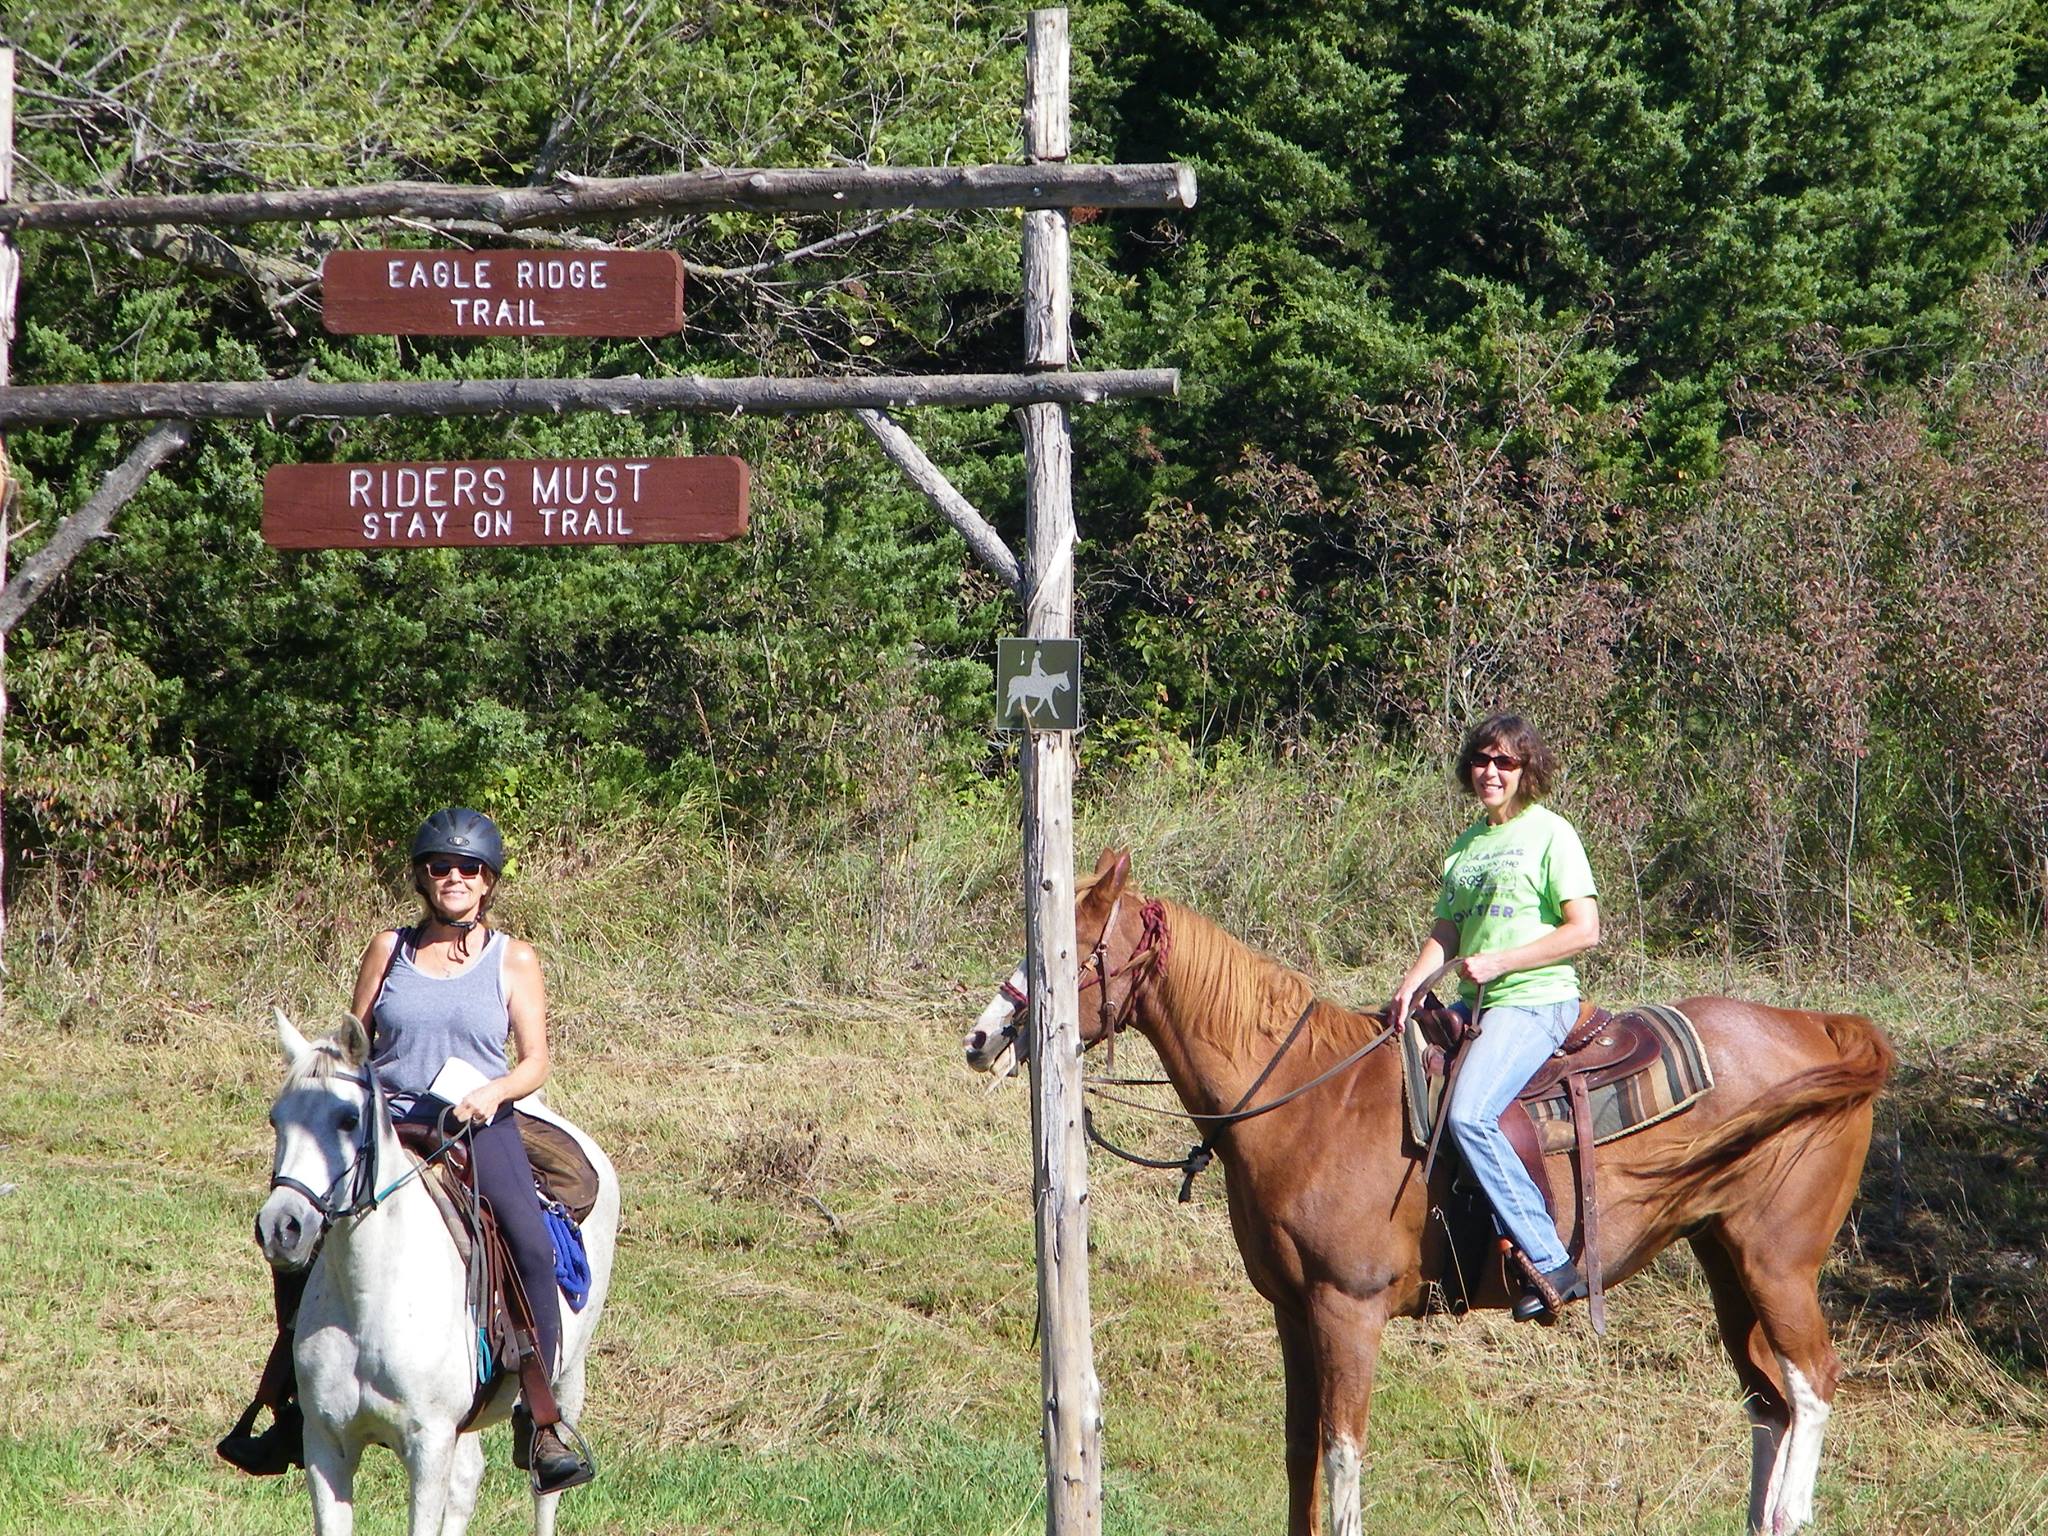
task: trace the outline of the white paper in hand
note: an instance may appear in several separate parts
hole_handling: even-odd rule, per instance
[[[462,1059],[451,1057],[444,1064],[430,1084],[428,1090],[430,1095],[451,1106],[457,1105],[473,1090],[490,1081],[479,1068]]]

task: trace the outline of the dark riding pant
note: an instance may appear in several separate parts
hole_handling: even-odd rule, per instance
[[[536,1193],[533,1171],[509,1104],[501,1108],[489,1124],[476,1128],[471,1140],[471,1163],[480,1195],[488,1202],[509,1249],[532,1314],[542,1359],[552,1375],[559,1352],[561,1326],[553,1244]],[[445,1106],[439,1099],[421,1097],[398,1119],[437,1125]]]

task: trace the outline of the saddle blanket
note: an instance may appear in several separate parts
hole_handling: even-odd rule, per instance
[[[1627,1011],[1647,1021],[1660,1044],[1660,1059],[1638,1072],[1590,1092],[1589,1101],[1596,1146],[1680,1114],[1714,1085],[1712,1070],[1693,1024],[1679,1009],[1648,1003]],[[1441,1105],[1444,1078],[1429,1075],[1423,1061],[1427,1043],[1420,1028],[1410,1027],[1402,1031],[1403,1072],[1410,1131],[1417,1147],[1426,1146]],[[1570,1151],[1575,1142],[1568,1088],[1561,1082],[1539,1099],[1524,1101],[1548,1155]]]

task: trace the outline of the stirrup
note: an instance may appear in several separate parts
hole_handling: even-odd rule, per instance
[[[221,1458],[245,1473],[255,1476],[281,1475],[304,1465],[303,1434],[303,1415],[295,1401],[273,1407],[273,1424],[260,1434],[251,1433],[255,1419],[264,1403],[252,1403],[230,1431],[216,1444],[216,1452]]]
[[[1518,1321],[1539,1321],[1550,1323],[1557,1321],[1565,1304],[1573,1300],[1585,1298],[1590,1292],[1587,1280],[1576,1264],[1570,1261],[1546,1273],[1539,1272],[1518,1249],[1515,1253],[1525,1276],[1524,1292],[1511,1306],[1511,1316]]]
[[[565,1422],[559,1421],[550,1425],[535,1427],[532,1432],[530,1455],[530,1483],[535,1496],[554,1494],[591,1482],[596,1474],[596,1466],[587,1443],[577,1430]],[[549,1457],[543,1446],[543,1436],[551,1437],[562,1454]]]

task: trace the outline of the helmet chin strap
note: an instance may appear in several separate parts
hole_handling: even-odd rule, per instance
[[[456,930],[459,936],[456,946],[457,951],[466,956],[468,952],[468,940],[471,932],[482,925],[483,914],[480,906],[477,916],[466,920],[459,920],[448,916],[428,888],[422,885],[419,892],[436,921],[442,925]]]
[[[471,932],[481,925],[481,918],[460,921],[445,917],[436,905],[435,916],[443,925],[457,930],[459,936],[454,946],[455,953],[466,959],[469,953],[469,941]]]

